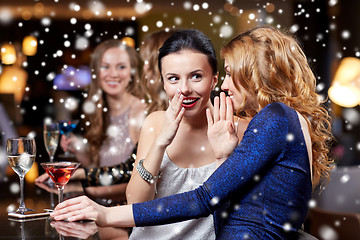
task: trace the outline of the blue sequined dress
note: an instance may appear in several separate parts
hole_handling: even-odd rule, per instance
[[[216,220],[218,224],[216,233],[217,239],[291,239],[292,234],[300,228],[306,216],[312,189],[310,168],[307,150],[299,119],[296,111],[282,103],[272,103],[260,111],[250,122],[241,142],[229,157],[209,178],[203,185],[192,191],[133,205],[133,213],[136,226],[144,226],[164,224],[207,216],[222,208],[230,203],[226,214],[216,214],[223,217]]]

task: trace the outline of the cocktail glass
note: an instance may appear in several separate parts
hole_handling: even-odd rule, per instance
[[[7,155],[9,164],[12,168],[18,175],[20,179],[20,185],[21,195],[19,208],[15,211],[18,213],[24,214],[29,211],[34,211],[34,210],[26,208],[24,200],[24,179],[26,174],[32,166],[36,156],[36,146],[34,138],[8,138],[6,147]]]
[[[63,191],[65,186],[68,182],[73,174],[80,165],[80,163],[72,162],[47,162],[45,163],[41,163],[41,165],[50,177],[58,189],[58,201],[59,203],[63,201]]]

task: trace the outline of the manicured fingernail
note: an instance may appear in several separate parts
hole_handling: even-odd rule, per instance
[[[180,93],[180,89],[178,87],[177,92],[178,93]]]

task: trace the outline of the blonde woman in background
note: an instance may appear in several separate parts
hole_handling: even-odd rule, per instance
[[[88,141],[90,161],[85,165],[94,166],[111,166],[124,161],[130,156],[139,139],[139,135],[142,123],[145,117],[144,112],[146,105],[141,102],[139,90],[139,74],[138,70],[139,64],[139,60],[138,55],[135,49],[124,44],[119,40],[112,39],[105,41],[97,46],[92,56],[91,66],[93,78],[88,95],[88,101],[96,106],[94,113],[86,114],[86,121],[90,123],[84,136]]]
[[[84,138],[78,137],[74,135],[68,138],[62,136],[61,141],[61,145],[64,151],[69,151],[75,154],[77,160],[82,163],[82,167],[93,167],[98,168],[111,167],[126,162],[133,153],[139,138],[141,126],[145,117],[146,106],[140,99],[141,94],[139,88],[139,76],[138,72],[139,62],[139,58],[135,49],[126,45],[119,40],[111,39],[101,43],[95,48],[91,59],[92,79],[87,98],[84,103],[85,118],[82,125],[85,129]],[[91,178],[91,185],[111,185],[111,183],[106,183],[108,179],[97,176],[97,184]],[[77,170],[77,175],[85,172]],[[84,139],[88,142],[84,145],[82,144]],[[94,110],[89,112],[89,106]],[[103,184],[100,183],[103,178]]]
[[[141,127],[145,116],[146,106],[139,97],[143,95],[138,89],[139,83],[139,57],[135,49],[126,45],[119,40],[111,39],[98,44],[93,53],[91,61],[92,79],[87,98],[84,104],[84,111],[88,111],[89,105],[94,111],[85,113],[83,124],[85,131],[84,137],[72,135],[68,138],[63,135],[61,139],[61,145],[64,151],[69,151],[75,154],[77,160],[82,163],[82,168],[78,169],[71,180],[81,179],[86,195],[96,200],[103,205],[112,205],[126,202],[125,191],[131,174]],[[37,182],[44,182],[47,178],[47,174],[38,177]],[[125,239],[128,234],[126,229],[123,234]],[[82,144],[86,138],[87,146]]]

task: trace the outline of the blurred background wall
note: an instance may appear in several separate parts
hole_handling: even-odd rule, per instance
[[[190,1],[146,0],[105,0],[87,1],[65,0],[44,1],[38,0],[22,0],[10,1],[0,0],[0,41],[2,53],[7,45],[12,45],[17,55],[16,61],[10,64],[5,62],[5,58],[1,57],[0,74],[0,100],[5,107],[13,125],[19,135],[35,134],[40,140],[43,120],[47,115],[58,120],[78,116],[86,87],[89,81],[88,67],[91,52],[98,43],[108,38],[119,38],[130,42],[138,49],[144,36],[154,31],[166,28],[197,28],[209,36],[214,43],[218,56],[221,47],[240,32],[255,26],[267,24],[290,31],[297,36],[318,79],[318,91],[332,110],[334,119],[333,130],[338,142],[334,147],[338,164],[349,165],[358,164],[360,147],[358,135],[360,120],[358,103],[351,107],[344,107],[335,103],[328,98],[328,89],[332,85],[335,73],[342,59],[349,57],[360,59],[359,45],[360,39],[359,29],[360,19],[358,12],[360,1],[336,0],[279,0],[273,1],[251,0],[194,0]],[[26,36],[36,37],[36,52],[32,55],[24,53],[23,41]],[[221,58],[219,59],[220,78],[224,77]],[[39,144],[40,153],[43,147]]]

